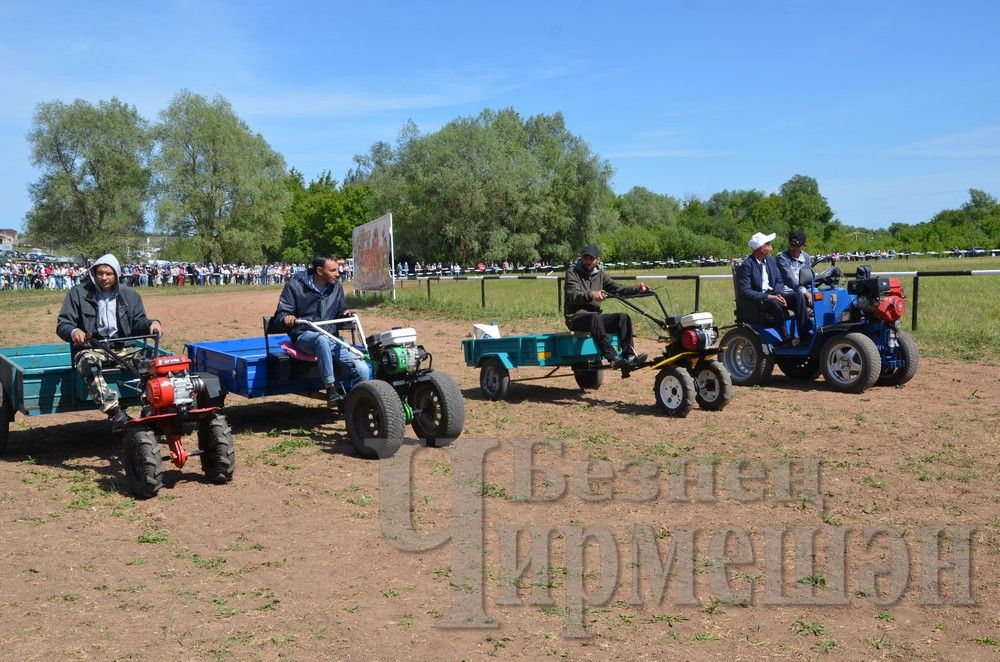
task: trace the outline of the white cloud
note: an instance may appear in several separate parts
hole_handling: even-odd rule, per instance
[[[889,154],[896,156],[918,156],[942,158],[964,158],[993,157],[1000,156],[1000,125],[990,125],[963,132],[949,134],[923,141],[916,142],[889,150]]]

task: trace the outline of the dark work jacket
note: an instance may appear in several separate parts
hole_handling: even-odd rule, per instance
[[[785,290],[785,285],[775,259],[771,256],[767,256],[763,262],[769,278],[770,290],[762,291],[762,275],[759,265],[752,255],[743,260],[737,271],[737,291],[740,298],[762,301],[767,299],[769,294],[783,294]]]
[[[98,338],[97,285],[92,281],[88,280],[71,289],[66,295],[57,320],[56,333],[63,341],[71,342],[72,331],[77,328]],[[152,320],[147,317],[142,300],[135,290],[119,283],[117,287],[117,305],[118,337],[147,334]]]
[[[600,267],[595,270],[593,274],[587,274],[579,260],[565,274],[565,295],[564,300],[566,321],[567,325],[581,313],[588,312],[601,312],[600,302],[594,301],[588,298],[589,292],[602,290],[609,293],[623,295],[635,294],[642,290],[639,286],[622,286],[615,281]]]
[[[273,330],[286,328],[281,320],[287,315],[293,315],[298,318],[316,322],[342,317],[346,307],[346,299],[341,282],[337,281],[332,288],[326,287],[323,292],[317,292],[312,284],[312,271],[302,271],[295,274],[285,285],[281,293],[271,326]],[[299,328],[287,329],[290,337],[294,340],[305,330]]]

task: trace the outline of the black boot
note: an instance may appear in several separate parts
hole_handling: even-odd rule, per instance
[[[117,406],[107,412],[108,417],[111,421],[113,433],[119,433],[124,432],[127,424],[131,419],[124,410]]]
[[[327,393],[326,404],[328,408],[336,408],[342,401],[343,397],[336,385],[331,385],[327,387]]]

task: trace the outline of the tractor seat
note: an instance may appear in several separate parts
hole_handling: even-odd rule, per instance
[[[285,341],[280,343],[280,348],[290,357],[296,360],[312,363],[317,362],[317,356],[303,352],[296,349],[294,347],[290,342]]]

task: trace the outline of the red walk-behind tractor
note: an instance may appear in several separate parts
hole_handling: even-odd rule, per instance
[[[235,450],[231,430],[219,407],[210,405],[221,393],[218,377],[208,373],[191,373],[189,359],[180,355],[161,355],[158,335],[90,341],[91,348],[101,350],[109,360],[133,376],[127,384],[141,393],[141,411],[139,417],[128,421],[125,430],[123,460],[128,488],[138,498],[154,497],[162,487],[163,465],[159,447],[161,440],[169,445],[169,458],[177,468],[183,468],[190,457],[200,456],[203,472],[212,483],[223,484],[232,481],[235,469]],[[182,437],[196,431],[198,438],[198,450],[189,451],[183,446]]]

